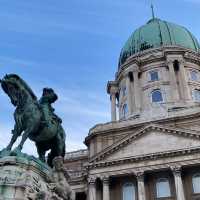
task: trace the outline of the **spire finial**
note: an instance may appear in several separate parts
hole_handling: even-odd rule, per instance
[[[151,3],[152,14],[152,18],[155,19],[154,6],[152,1]]]

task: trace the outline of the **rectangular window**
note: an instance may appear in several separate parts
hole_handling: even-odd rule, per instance
[[[198,175],[194,175],[192,179],[193,185],[193,189],[194,193],[200,193],[200,174],[196,174]]]
[[[149,74],[149,80],[152,81],[158,81],[159,79],[158,71],[150,71]]]
[[[123,188],[123,200],[135,200],[135,188],[133,184],[132,183],[128,183],[124,185]]]
[[[159,179],[156,184],[157,198],[168,197],[172,196],[171,195],[170,186],[168,179],[164,179],[166,178],[162,179]]]
[[[190,76],[192,81],[198,81],[199,77],[198,79],[198,75],[197,71],[194,71],[194,70],[190,72]]]
[[[197,89],[193,91],[193,99],[198,102],[200,102],[200,90],[197,90]]]

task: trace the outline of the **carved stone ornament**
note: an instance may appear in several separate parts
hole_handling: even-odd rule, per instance
[[[96,181],[96,177],[92,176],[91,175],[88,179],[88,183],[91,185],[94,185]]]
[[[137,178],[138,181],[144,181],[144,171],[143,171],[137,170],[139,171],[135,171],[134,173]]]
[[[54,157],[53,164],[54,166],[52,174],[52,179],[50,183],[48,185],[48,191],[42,191],[32,194],[29,193],[29,194],[28,198],[31,200],[74,200],[74,197],[73,192],[70,187],[68,183],[67,178],[65,174],[65,170],[63,164],[63,158],[61,157],[56,157],[55,159]]]
[[[174,165],[170,166],[170,167],[172,171],[175,176],[181,176],[182,167],[179,165]]]

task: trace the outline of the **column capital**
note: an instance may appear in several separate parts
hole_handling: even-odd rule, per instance
[[[134,73],[139,73],[140,71],[139,66],[135,65],[133,68],[133,73],[136,74]]]
[[[170,168],[175,176],[181,176],[182,168],[182,166],[178,165],[174,165],[170,166]]]
[[[112,95],[116,95],[116,94],[118,91],[118,87],[117,82],[113,81],[109,81],[107,84],[107,93]]]
[[[96,177],[92,177],[94,176],[88,178],[88,182],[90,185],[94,185],[96,181]]]
[[[168,66],[171,65],[174,63],[174,59],[166,59],[168,60],[164,63]]]
[[[138,181],[144,181],[144,171],[138,171],[134,172],[135,175]]]
[[[178,61],[179,63],[184,65],[185,64],[185,60],[183,59],[179,59]]]
[[[139,71],[139,65],[135,64],[130,65],[127,69],[127,71],[132,72]]]
[[[125,71],[123,76],[125,77],[123,78],[128,78],[129,77],[129,73],[134,71],[128,70]]]

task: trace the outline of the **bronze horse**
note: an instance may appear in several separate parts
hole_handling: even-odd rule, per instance
[[[16,107],[14,115],[15,123],[14,129],[12,131],[12,137],[10,142],[6,148],[6,150],[11,151],[13,145],[16,141],[18,137],[22,135],[21,143],[14,149],[20,153],[27,138],[35,142],[40,161],[46,162],[45,155],[46,151],[51,150],[48,155],[47,162],[52,167],[52,161],[55,157],[60,156],[64,157],[65,153],[65,132],[62,127],[60,118],[54,114],[54,110],[51,105],[57,98],[57,96],[52,89],[44,89],[42,98],[46,101],[38,101],[37,98],[29,86],[18,75],[14,74],[9,74],[4,77],[0,82],[2,87],[4,91],[9,97],[12,104]]]

